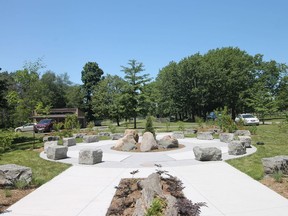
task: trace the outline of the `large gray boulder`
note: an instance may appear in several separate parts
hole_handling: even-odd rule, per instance
[[[237,140],[235,140],[231,142],[228,145],[228,154],[231,155],[241,155],[246,154],[246,150],[245,146],[243,146],[241,142]]]
[[[195,154],[195,159],[201,161],[218,161],[222,159],[222,154],[221,150],[215,147],[211,147],[201,148],[197,146],[193,148],[194,156]]]
[[[251,136],[251,134],[249,130],[237,130],[233,133],[237,136]]]
[[[81,149],[79,153],[78,163],[80,164],[91,165],[96,164],[102,162],[103,153],[101,149]]]
[[[285,156],[278,156],[267,158],[262,158],[262,164],[264,168],[264,173],[267,174],[273,174],[273,173],[281,171],[283,174],[287,175],[288,173],[288,157],[287,155]]]
[[[44,153],[48,153],[47,152],[48,147],[56,146],[60,143],[57,141],[48,141],[44,143]]]
[[[105,136],[108,137],[106,136],[110,137],[111,135],[111,133],[109,132],[99,132],[99,134],[97,135],[101,136]]]
[[[169,135],[164,136],[162,139],[161,138],[158,142],[159,147],[166,149],[169,148],[177,148],[179,147],[179,143],[178,140],[173,137]]]
[[[76,139],[74,137],[70,137],[68,138],[63,138],[63,146],[67,146],[68,147],[77,145],[76,144]]]
[[[47,157],[48,159],[57,160],[63,159],[67,158],[68,147],[66,146],[49,146],[47,150]]]
[[[121,147],[128,143],[132,144],[136,146],[136,142],[134,138],[133,134],[128,134],[126,135],[120,139],[116,141],[115,146],[114,144],[114,148],[119,149],[123,148]]]
[[[9,186],[13,186],[16,182],[20,181],[24,181],[28,184],[31,182],[32,178],[32,172],[31,168],[23,166],[21,166],[13,164],[8,164],[4,165],[0,165],[0,187]]]
[[[183,132],[178,131],[174,131],[172,135],[172,137],[174,137],[176,139],[184,139],[185,137]]]
[[[99,140],[98,136],[96,135],[85,135],[87,136],[83,136],[83,142],[85,143],[89,143],[98,142]]]
[[[197,135],[197,139],[204,140],[213,140],[213,136],[212,132],[198,132]]]
[[[243,146],[247,148],[251,148],[251,144],[252,140],[250,136],[238,136],[239,140]]]
[[[140,147],[140,151],[143,152],[151,151],[151,150],[159,148],[158,147],[158,146],[153,134],[150,132],[145,132],[143,135]]]
[[[234,134],[232,133],[220,133],[219,136],[220,141],[222,142],[229,143],[234,140]]]

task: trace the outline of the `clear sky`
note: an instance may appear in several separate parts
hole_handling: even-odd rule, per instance
[[[252,55],[259,53],[264,55],[264,60],[275,60],[280,63],[288,63],[288,0],[282,0],[129,0],[14,0],[0,0],[0,66],[3,71],[11,72],[22,69],[25,61],[33,62],[41,57],[46,67],[42,72],[49,69],[57,74],[67,73],[72,82],[81,84],[81,72],[83,67],[88,61],[97,62],[106,74],[125,75],[121,71],[121,65],[125,67],[130,59],[135,59],[145,65],[145,72],[155,78],[160,70],[171,61],[179,62],[183,58],[199,52],[203,54],[212,49],[230,46],[238,47]]]

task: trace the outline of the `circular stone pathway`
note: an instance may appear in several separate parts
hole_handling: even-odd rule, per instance
[[[243,155],[238,156],[230,155],[228,153],[228,143],[220,142],[220,139],[208,140],[200,140],[196,138],[186,138],[184,139],[178,139],[179,143],[184,145],[186,147],[182,148],[168,151],[156,152],[123,152],[110,149],[112,148],[116,142],[116,140],[107,140],[91,143],[79,143],[75,146],[69,147],[67,154],[68,158],[57,161],[74,165],[85,166],[90,166],[88,165],[79,165],[78,160],[79,150],[87,148],[97,148],[103,150],[103,162],[92,166],[112,168],[131,168],[152,167],[156,164],[160,164],[164,167],[183,166],[187,165],[191,165],[203,163],[209,163],[195,160],[193,149],[195,146],[204,147],[216,147],[222,150],[222,160],[246,156],[255,152],[256,152],[256,148],[254,147],[246,149],[247,153]],[[157,139],[161,139],[164,135],[170,135],[173,133],[163,133],[158,135],[157,134]],[[39,155],[43,158],[49,160],[43,152]],[[141,142],[141,136],[139,142]]]

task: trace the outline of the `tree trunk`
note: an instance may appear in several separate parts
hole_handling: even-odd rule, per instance
[[[120,126],[120,121],[118,117],[116,118],[117,126]]]
[[[136,126],[136,116],[134,116],[134,129],[138,128]]]

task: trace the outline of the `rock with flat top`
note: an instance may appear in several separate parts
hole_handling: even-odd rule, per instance
[[[218,161],[222,159],[222,154],[221,150],[215,147],[211,147],[201,148],[197,146],[193,148],[194,156],[195,154],[195,159],[201,161]]]
[[[198,132],[197,135],[197,139],[204,140],[213,140],[213,134],[210,132]]]
[[[67,158],[68,147],[66,146],[49,146],[47,150],[47,158],[53,160],[58,160]]]
[[[231,155],[241,155],[246,154],[246,150],[245,146],[243,146],[241,142],[237,140],[235,140],[231,142],[228,145],[228,154]]]
[[[102,161],[103,153],[101,149],[87,149],[89,148],[80,150],[79,154],[79,158],[78,160],[79,164],[91,165],[99,163],[103,162]]]

